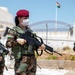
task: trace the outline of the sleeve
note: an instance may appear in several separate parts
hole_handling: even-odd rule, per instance
[[[13,44],[13,42],[12,38],[7,38],[6,45],[7,48],[12,48]]]
[[[7,38],[6,45],[7,48],[12,48],[13,46],[14,45],[15,45],[17,37],[16,35],[16,31],[13,29],[11,30],[9,30],[9,34],[7,34]]]

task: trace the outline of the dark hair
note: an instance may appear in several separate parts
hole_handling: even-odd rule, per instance
[[[17,15],[15,18],[15,25],[18,26],[19,25],[19,21]]]

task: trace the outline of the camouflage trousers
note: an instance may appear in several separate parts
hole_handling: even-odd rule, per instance
[[[4,75],[3,74],[5,62],[2,56],[0,56],[0,75]]]
[[[14,68],[15,72],[15,75],[36,75],[36,60],[35,56],[23,56],[21,61],[20,62],[16,61],[15,62]]]

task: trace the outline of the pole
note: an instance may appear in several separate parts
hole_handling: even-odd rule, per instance
[[[46,22],[46,43],[47,45],[48,33],[48,26]]]
[[[57,31],[57,7],[56,5],[56,10],[55,21],[55,31]]]

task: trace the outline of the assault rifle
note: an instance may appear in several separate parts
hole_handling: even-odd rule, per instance
[[[74,44],[73,51],[75,51],[75,41]]]
[[[2,52],[5,52],[6,56],[9,52],[1,42],[0,43],[0,50],[2,50]]]
[[[35,50],[38,50],[36,51],[39,56],[42,55],[43,51],[42,49],[40,55],[38,52],[39,45],[40,47],[43,43],[45,46],[45,51],[44,49],[45,52],[53,54],[53,52],[58,54],[62,56],[62,54],[58,53],[58,52],[53,50],[53,48],[45,44],[44,43],[41,37],[38,36],[32,32],[30,31],[32,30],[28,29],[24,32],[26,33],[20,33],[16,31],[13,29],[12,29],[8,27],[6,27],[6,29],[4,33],[4,36],[8,35],[6,34],[11,34],[11,32],[15,33],[16,32],[16,35],[23,39],[25,39],[29,45],[29,50],[27,51],[31,51],[33,45],[34,47],[35,45]],[[41,40],[36,39],[39,38]],[[15,34],[14,33],[14,35],[15,35]]]
[[[9,52],[8,48],[7,50],[6,48],[0,41],[0,51],[1,49],[3,53],[4,51],[6,56]],[[11,55],[14,56],[13,52],[12,51]]]

